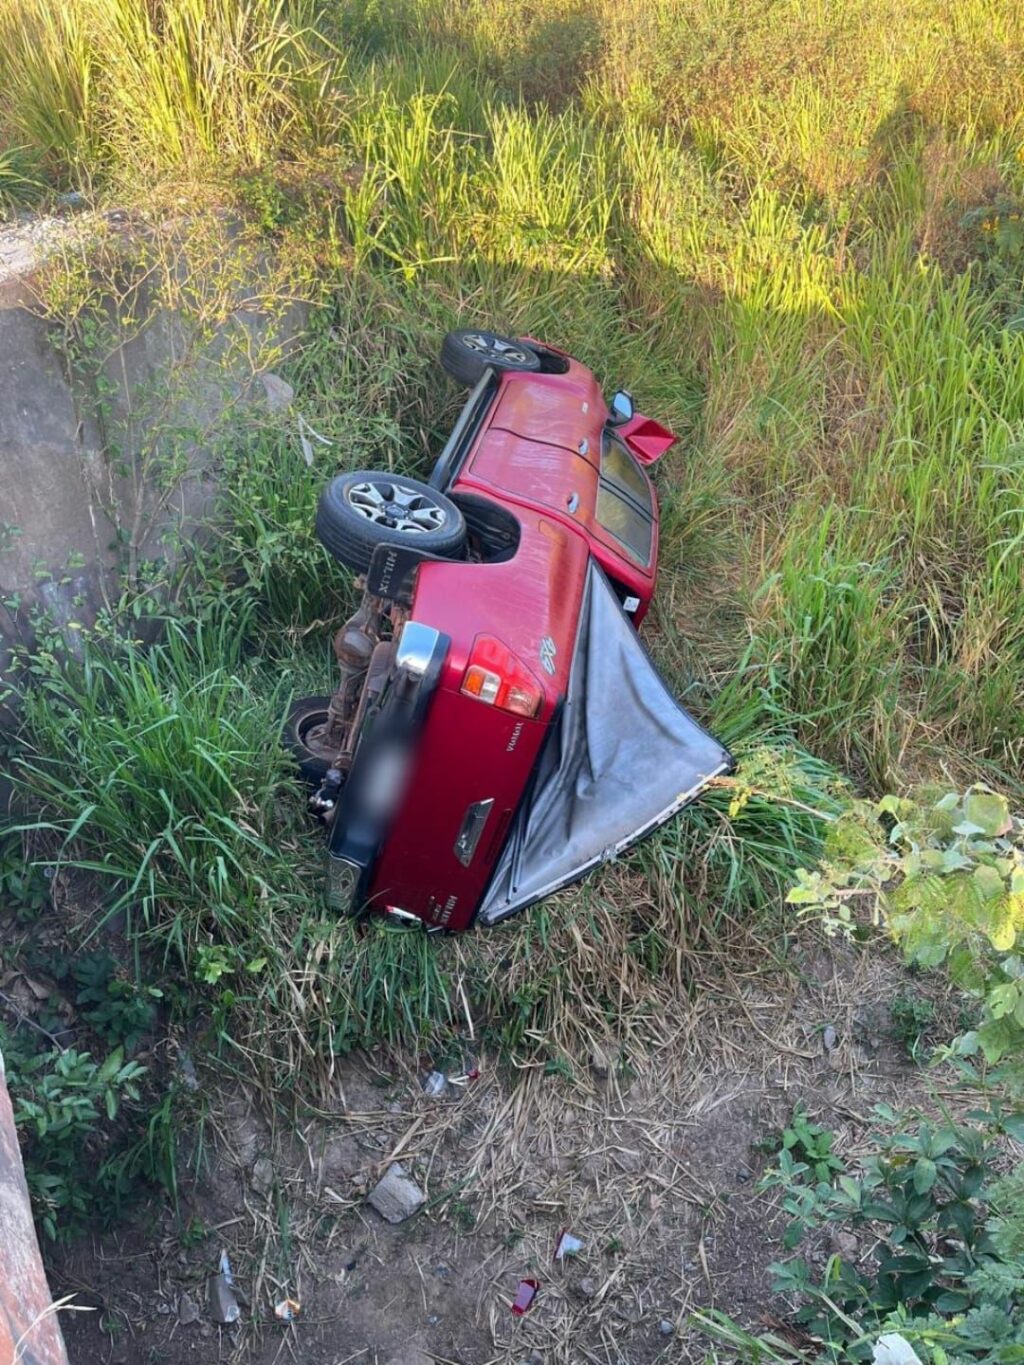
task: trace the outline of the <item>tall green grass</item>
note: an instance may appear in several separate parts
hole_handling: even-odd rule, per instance
[[[48,0],[4,0],[0,7],[0,126],[41,150],[58,175],[88,179],[116,169],[140,176],[155,168],[195,168],[214,154],[253,166],[291,149],[292,153],[327,134],[330,124],[330,84],[345,61],[308,26],[314,10],[303,0],[160,0],[156,5],[137,5],[115,0],[76,0],[71,5]]]
[[[24,779],[73,858],[96,865],[161,953],[170,948],[205,993],[219,1046],[238,1062],[318,1057],[367,1037],[450,1025],[459,983],[499,1037],[517,1047],[596,1026],[617,978],[633,983],[636,1023],[657,1013],[657,973],[695,941],[774,901],[793,864],[811,857],[834,796],[830,763],[870,791],[942,767],[1019,783],[1024,777],[1024,227],[1021,9],[998,0],[780,0],[584,2],[551,12],[502,0],[389,0],[376,5],[164,0],[139,8],[113,0],[0,0],[0,131],[54,187],[80,182],[160,211],[187,191],[231,209],[272,255],[315,266],[308,344],[286,362],[302,415],[330,440],[307,469],[288,423],[241,423],[217,449],[225,496],[174,600],[177,624],[155,650],[120,644],[36,676],[26,702]],[[338,466],[427,470],[461,401],[434,361],[446,326],[482,321],[561,343],[682,435],[657,472],[664,510],[661,577],[651,643],[689,701],[745,753],[749,793],[720,790],[607,879],[448,959],[392,937],[361,939],[319,913],[316,864],[274,736],[287,691],[326,687],[327,663],[305,636],[343,613],[352,588],[317,546],[310,529],[317,487]],[[644,923],[616,909],[625,900],[644,905]],[[570,998],[597,1012],[580,1024]]]
[[[336,1053],[382,1041],[446,1048],[469,1014],[487,1045],[525,1061],[581,1051],[592,1034],[613,1027],[641,1042],[664,1012],[671,992],[688,990],[685,953],[742,934],[735,926],[750,914],[779,904],[792,868],[819,855],[825,823],[837,808],[832,771],[793,746],[766,708],[729,691],[719,699],[720,730],[747,760],[744,784],[719,788],[691,816],[659,833],[609,874],[502,928],[448,943],[376,925],[363,931],[323,910],[321,836],[303,820],[303,794],[280,744],[281,717],[293,690],[313,690],[327,659],[300,649],[267,660],[246,646],[252,621],[229,602],[218,618],[167,621],[164,640],[151,646],[87,636],[78,660],[40,655],[23,703],[27,735],[11,774],[39,815],[31,827],[48,845],[51,864],[91,872],[104,901],[86,931],[124,934],[142,978],[160,981],[178,1019],[190,1019],[226,1067],[259,1078],[280,1097],[291,1089],[306,1095],[328,1076]],[[618,878],[627,880],[637,912],[623,909]]]

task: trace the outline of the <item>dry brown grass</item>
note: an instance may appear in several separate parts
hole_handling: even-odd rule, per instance
[[[684,973],[667,972],[643,1038],[627,1027],[614,1042],[600,1038],[612,1068],[603,1080],[577,1050],[572,1077],[546,1074],[540,1064],[509,1069],[482,1052],[480,1079],[437,1100],[424,1096],[417,1081],[432,1058],[383,1052],[341,1062],[322,1112],[277,1125],[240,1095],[215,1097],[211,1118],[218,1150],[210,1172],[187,1196],[186,1205],[216,1231],[207,1247],[176,1263],[168,1240],[164,1296],[201,1271],[223,1241],[246,1297],[244,1328],[221,1342],[222,1357],[237,1362],[366,1360],[512,1365],[538,1350],[549,1365],[699,1361],[705,1347],[686,1319],[695,1308],[717,1304],[754,1326],[771,1313],[765,1268],[778,1254],[779,1215],[773,1200],[755,1192],[756,1177],[797,1100],[837,1135],[837,1147],[849,1159],[865,1148],[872,1106],[883,1099],[909,1109],[968,1103],[945,1074],[917,1071],[888,1036],[888,1004],[908,980],[897,959],[881,951],[837,951],[805,932],[792,947],[789,970],[765,970],[765,944],[739,932],[720,950],[694,952]],[[364,1204],[366,1192],[395,1158],[407,1163],[428,1195],[428,1209],[411,1225],[389,1229]],[[543,1286],[532,1312],[518,1320],[508,1309],[518,1278],[534,1275]],[[274,1162],[275,1190],[270,1199],[252,1189],[249,1173],[260,1151]],[[286,1295],[302,1300],[303,1316],[285,1332],[273,1322],[272,1305]],[[580,1256],[557,1266],[551,1259],[562,1227],[584,1240]],[[600,1032],[586,1014],[573,1029],[579,1047]],[[925,983],[942,1011],[953,1003],[941,983]],[[828,1054],[820,1041],[826,1023],[838,1030],[839,1046]],[[675,1326],[671,1338],[658,1333],[663,1318]]]

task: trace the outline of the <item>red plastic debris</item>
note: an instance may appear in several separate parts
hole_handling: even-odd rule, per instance
[[[531,1307],[540,1288],[540,1283],[533,1279],[521,1279],[519,1283],[516,1295],[512,1305],[512,1313],[519,1316],[524,1315]]]

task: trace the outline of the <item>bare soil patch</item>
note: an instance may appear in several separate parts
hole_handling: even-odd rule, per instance
[[[780,1255],[780,1213],[756,1185],[796,1100],[836,1133],[839,1152],[852,1150],[869,1127],[872,1105],[933,1109],[943,1077],[916,1067],[892,1034],[889,1006],[908,976],[889,952],[830,948],[809,937],[794,948],[789,972],[767,972],[756,961],[739,971],[713,959],[701,963],[688,1009],[661,1023],[659,1042],[643,1055],[612,1056],[608,1075],[582,1060],[573,1079],[535,1067],[507,1074],[482,1055],[480,1079],[433,1099],[423,1093],[417,1070],[390,1057],[350,1056],[338,1066],[330,1104],[294,1124],[269,1122],[243,1090],[208,1092],[205,1172],[184,1191],[179,1218],[167,1210],[50,1256],[51,1288],[97,1310],[63,1318],[72,1365],[179,1365],[196,1360],[310,1365],[528,1362],[683,1362],[703,1360],[705,1344],[687,1319],[696,1307],[716,1305],[752,1328],[776,1325],[780,1304],[770,1293],[766,1267]],[[413,1172],[429,1202],[405,1224],[389,1226],[366,1203],[366,1194],[396,1156]],[[242,1301],[242,1321],[232,1329],[211,1323],[205,1283],[226,1249]],[[542,1284],[531,1311],[519,1318],[509,1308],[522,1276]],[[583,1240],[582,1252],[560,1264],[552,1259],[564,1227]],[[280,1325],[272,1307],[287,1296],[303,1305],[296,1322]],[[937,981],[926,986],[942,1008],[953,1006]]]

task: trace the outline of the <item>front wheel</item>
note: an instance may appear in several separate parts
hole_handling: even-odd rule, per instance
[[[459,383],[472,387],[479,381],[487,369],[535,372],[541,369],[541,360],[536,350],[523,341],[476,329],[460,329],[448,333],[442,343],[441,362],[444,369]]]
[[[295,699],[290,706],[284,727],[283,739],[296,761],[303,778],[316,786],[322,783],[336,755],[336,747],[326,740],[330,696],[309,696]]]
[[[448,497],[428,485],[412,479],[375,472],[360,471],[335,477],[322,492],[316,514],[316,532],[322,544],[340,562],[357,573],[367,572],[374,552],[380,544],[404,545],[444,558],[458,558],[465,552],[466,530],[462,512]]]

